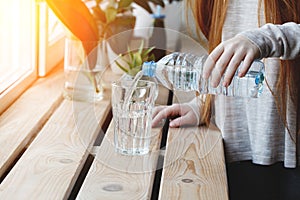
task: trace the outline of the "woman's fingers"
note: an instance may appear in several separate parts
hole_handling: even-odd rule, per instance
[[[193,112],[191,110],[189,111],[180,117],[173,119],[175,120],[170,121],[170,122],[169,126],[172,127],[178,127],[190,125],[197,125],[197,119]]]
[[[169,117],[173,117],[178,116],[180,111],[179,106],[178,104],[175,104],[171,106],[160,106],[155,108],[154,110],[154,114],[151,116],[153,117],[152,122],[152,127],[158,126],[162,121],[162,120],[167,118]]]
[[[153,118],[162,110],[168,106],[155,106],[153,110],[152,117]]]
[[[233,52],[231,51],[225,51],[220,57],[216,63],[215,67],[211,75],[211,86],[214,87],[218,87],[219,84],[225,71],[226,70],[232,56],[233,56]]]
[[[237,70],[240,65],[242,60],[244,59],[244,55],[242,51],[241,53],[237,53],[231,58],[230,62],[227,67],[226,71],[224,75],[223,83],[221,84],[225,87],[228,87],[230,84]]]
[[[177,127],[185,125],[197,125],[198,121],[197,117],[193,110],[190,106],[183,104],[174,104],[170,106],[161,106],[157,107],[154,109],[154,113],[152,121],[152,127],[155,127],[162,123],[164,119],[168,118],[172,119],[170,123],[170,127]]]
[[[153,111],[152,118],[152,127],[154,127],[158,126],[163,123],[163,115],[160,114],[162,110],[166,108],[168,106],[156,106]]]
[[[216,47],[211,53],[208,57],[204,65],[203,73],[203,77],[207,79],[210,77],[211,79],[211,87],[217,87],[221,80],[224,74],[223,86],[228,87],[230,84],[234,76],[242,61],[244,61],[242,66],[240,68],[238,74],[239,77],[243,77],[246,74],[254,60],[259,57],[259,49],[252,43],[248,39],[241,36],[237,36],[229,40],[223,42]]]
[[[240,71],[239,69],[238,76],[240,77],[244,77],[248,71],[254,59],[252,55],[247,55],[244,60],[241,66],[240,67]]]
[[[257,46],[250,42],[247,39],[248,43],[244,45],[247,45],[249,49],[247,54],[245,56],[244,61],[241,67],[240,68],[240,72],[239,70],[238,76],[241,77],[245,76],[245,75],[251,66],[252,62],[260,57],[260,52]],[[244,40],[246,40],[245,38]]]
[[[219,45],[213,50],[207,58],[204,64],[203,71],[203,78],[208,79],[212,72],[215,67],[216,63],[217,62],[219,58],[222,54],[224,50],[223,46],[221,45]]]

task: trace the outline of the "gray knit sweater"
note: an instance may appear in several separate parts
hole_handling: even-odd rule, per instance
[[[250,160],[257,164],[268,165],[278,161],[283,161],[286,167],[294,167],[300,163],[300,159],[299,155],[300,143],[296,144],[291,137],[281,118],[276,106],[275,100],[268,87],[265,86],[263,93],[259,98],[240,98],[220,96],[216,96],[214,102],[212,119],[221,131],[224,139],[226,157],[229,162],[233,161]],[[292,59],[300,55],[300,26],[293,23],[289,23],[279,26],[268,24],[257,30],[258,25],[257,8],[258,0],[231,0],[229,4],[228,10],[223,31],[223,40],[229,39],[237,34],[241,34],[251,40],[261,50],[261,57],[278,57],[265,59],[265,72],[266,78],[271,89],[274,89],[277,81],[279,70],[279,59]],[[299,141],[297,133],[297,106],[293,105],[288,97],[287,118],[288,127],[293,137]]]

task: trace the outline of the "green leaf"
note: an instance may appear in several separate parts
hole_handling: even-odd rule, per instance
[[[138,51],[139,54],[142,54],[144,45],[144,40],[142,40],[139,48]]]
[[[126,73],[128,73],[128,70],[121,65],[118,61],[115,61],[116,65],[122,70]]]
[[[156,55],[152,54],[148,57],[147,61],[155,61],[155,56]]]
[[[134,61],[130,61],[123,59],[123,60],[127,65],[130,71],[130,69],[131,69],[133,64],[131,63]]]
[[[133,53],[128,45],[127,50],[130,60],[133,60]]]
[[[155,60],[155,58],[153,54],[151,55],[149,55],[151,52],[155,47],[148,48],[144,48],[144,41],[142,40],[139,47],[136,50],[132,51],[129,46],[127,46],[127,50],[128,50],[126,54],[121,54],[121,57],[123,61],[127,64],[128,68],[129,68],[127,73],[132,75],[141,70],[141,65],[142,67],[143,62],[150,60],[148,59]],[[124,66],[121,67],[124,68]]]
[[[138,52],[134,54],[134,57],[136,62],[135,63],[135,67],[140,66],[142,64],[143,60],[140,53]]]
[[[117,9],[116,9],[113,7],[109,7],[105,10],[105,14],[106,18],[108,24],[109,23],[115,20],[117,15]]]
[[[147,56],[155,47],[152,47],[143,51],[142,56],[143,57]]]
[[[47,4],[59,19],[69,30],[72,34],[82,41],[98,41],[98,30],[97,25],[92,15],[86,5],[80,0],[63,0],[65,1],[57,0],[46,0]],[[90,49],[86,49],[88,54],[94,47]],[[77,25],[80,24],[80,26]]]
[[[128,57],[124,57],[128,55],[129,54],[125,54],[122,56],[122,60],[128,65],[129,69],[133,68],[134,66],[133,62],[134,64],[134,59],[133,61],[134,58],[129,56],[129,60]]]
[[[133,1],[134,0],[120,0],[118,4],[118,8],[121,9],[119,8],[123,9],[131,6],[131,5]]]

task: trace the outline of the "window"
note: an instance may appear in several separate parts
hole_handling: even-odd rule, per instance
[[[52,11],[50,10],[45,2],[40,2],[39,5],[39,76],[44,76],[55,66],[62,60],[64,53],[64,29],[62,25]]]
[[[64,46],[62,26],[58,23],[56,18],[52,12],[47,8],[46,3],[39,0],[39,4],[34,0],[10,0],[8,1],[0,0],[0,84],[0,115],[38,76],[45,76],[63,57]]]
[[[35,79],[36,75],[36,40],[35,42],[36,34],[36,12],[34,0],[12,0],[8,1],[0,0],[0,73],[0,113],[25,89],[26,89],[31,82]]]

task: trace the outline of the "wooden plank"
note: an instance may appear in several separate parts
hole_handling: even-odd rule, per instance
[[[187,199],[192,199],[223,200],[228,199],[228,193],[226,173],[222,139],[220,132],[213,127],[208,128],[202,127],[189,127],[185,128],[169,129],[165,159],[159,198],[160,200]]]
[[[113,141],[113,126],[112,122],[99,149],[89,172],[78,195],[78,199],[82,200],[87,199],[102,199],[111,200],[109,199],[117,200],[130,199],[134,200],[139,199],[150,199],[151,195],[152,187],[159,154],[160,153],[159,148],[161,137],[161,129],[158,128],[152,129],[152,134],[156,136],[152,141],[152,150],[149,154],[145,155],[134,156],[122,155],[115,152]]]
[[[156,105],[165,105],[169,102],[167,102],[169,97],[169,90],[161,85],[159,83],[158,85],[158,89],[159,91],[158,96],[156,100]]]
[[[30,142],[31,138],[35,136],[47,120],[63,99],[61,94],[64,79],[62,66],[60,65],[49,77],[40,79],[32,86],[12,105],[0,116],[0,178],[4,174],[9,167],[28,144]]]
[[[92,146],[97,134],[100,130],[100,125],[104,123],[105,117],[109,112],[110,108],[110,100],[106,99],[97,104],[86,103],[82,102],[74,102],[65,100],[51,117],[33,142],[4,180],[0,186],[0,199],[67,199]]]

